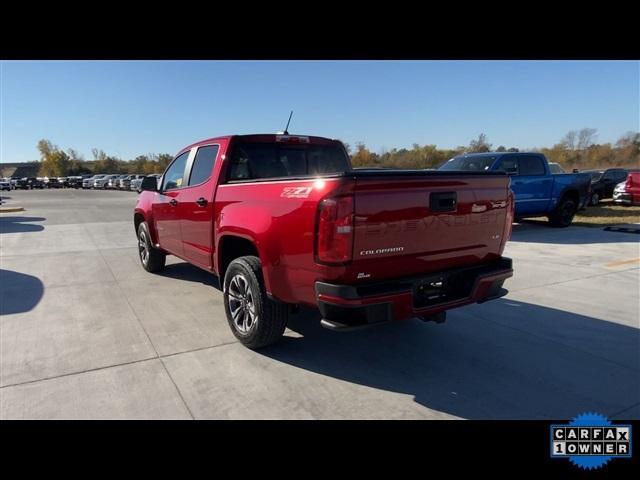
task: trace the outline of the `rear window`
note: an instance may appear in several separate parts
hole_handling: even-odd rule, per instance
[[[230,168],[228,179],[232,181],[309,176],[343,173],[350,170],[348,159],[343,149],[336,145],[284,145],[272,143],[252,143],[248,142],[238,144],[233,148],[230,158]]]
[[[461,171],[488,171],[497,158],[496,156],[489,156],[485,155],[481,156],[473,156],[456,157],[450,160],[438,168],[438,170]]]
[[[522,175],[539,176],[545,174],[545,169],[543,161],[540,157],[532,155],[526,155],[524,156],[517,157],[518,162],[519,174]]]

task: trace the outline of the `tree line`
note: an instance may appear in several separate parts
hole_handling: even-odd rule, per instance
[[[140,155],[131,160],[123,160],[115,156],[106,154],[102,149],[92,149],[92,160],[87,160],[72,147],[65,151],[50,141],[44,139],[39,141],[37,147],[40,153],[40,163],[38,173],[41,176],[54,177],[101,173],[124,174],[130,173],[141,174],[162,173],[173,158],[169,153]]]
[[[575,169],[604,168],[618,166],[640,166],[640,132],[629,132],[621,136],[614,144],[608,143],[599,144],[595,142],[598,130],[591,128],[584,128],[578,131],[570,131],[556,144],[549,148],[532,149],[545,154],[549,161],[559,163],[567,170]],[[165,153],[140,155],[130,160],[122,160],[99,149],[92,149],[93,160],[87,160],[74,149],[64,150],[44,139],[38,142],[40,157],[39,176],[62,176],[105,173],[138,173],[143,174],[162,173],[174,156]],[[345,143],[354,167],[408,168],[413,169],[435,168],[454,156],[466,153],[520,151],[515,147],[497,146],[495,150],[485,134],[481,133],[478,137],[471,140],[468,145],[450,149],[441,149],[433,144],[421,145],[417,143],[413,144],[411,150],[406,148],[385,150],[376,153],[369,150],[363,142],[356,143],[353,150],[350,145]]]
[[[556,144],[549,148],[535,148],[531,150],[545,154],[549,161],[561,164],[566,170],[606,168],[617,166],[640,166],[640,132],[628,132],[620,137],[614,144],[608,143],[599,144],[595,142],[598,130],[590,128],[584,128],[578,131],[570,131]],[[363,142],[356,143],[354,150],[346,144],[354,167],[404,168],[412,168],[416,169],[435,168],[454,156],[469,153],[520,151],[517,147],[507,147],[500,145],[494,149],[483,132],[476,138],[471,140],[468,145],[449,149],[439,149],[436,145],[430,144],[425,145],[413,144],[411,149],[406,148],[385,150],[376,153],[369,150]]]

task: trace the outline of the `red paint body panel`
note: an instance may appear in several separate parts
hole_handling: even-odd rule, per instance
[[[148,222],[153,242],[161,248],[215,274],[220,274],[222,254],[220,247],[229,235],[250,241],[255,247],[261,259],[267,292],[277,299],[289,303],[316,306],[319,300],[338,305],[361,305],[390,301],[393,305],[394,317],[399,319],[442,310],[483,299],[494,280],[506,278],[512,274],[506,271],[478,282],[469,299],[440,305],[436,308],[413,309],[411,292],[352,300],[316,294],[315,286],[318,281],[341,285],[357,285],[397,279],[500,259],[509,233],[513,216],[513,198],[509,188],[509,178],[501,175],[458,175],[454,172],[432,174],[397,173],[393,176],[360,175],[356,173],[321,177],[247,182],[226,183],[227,155],[238,137],[244,142],[275,142],[274,134],[236,137],[218,137],[193,144],[177,153],[216,143],[220,146],[211,177],[200,185],[163,193],[147,191],[141,192],[135,212]],[[327,265],[317,262],[315,248],[318,207],[322,199],[353,194],[354,207],[352,260],[343,265]],[[432,194],[445,194],[455,192],[457,203],[451,212],[434,212],[431,204]],[[319,137],[308,137],[310,144],[332,145],[340,142]],[[200,197],[208,200],[205,207],[195,204]],[[170,207],[168,203],[172,198],[178,201],[177,207]]]
[[[624,183],[621,191],[614,191],[614,201],[618,203],[634,205],[640,205],[640,171],[629,171],[626,181]]]

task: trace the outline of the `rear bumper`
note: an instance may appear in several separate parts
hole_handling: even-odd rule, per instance
[[[505,280],[513,275],[512,262],[510,258],[503,257],[496,261],[475,266],[454,269],[366,285],[339,285],[316,281],[315,288],[316,298],[324,323],[356,328],[389,321],[406,319],[416,317],[429,317],[450,309],[473,303],[480,303],[504,296],[508,292],[502,287]]]
[[[613,200],[615,203],[628,204],[630,205],[635,203],[633,201],[633,196],[631,193],[623,192],[614,192],[613,196]]]

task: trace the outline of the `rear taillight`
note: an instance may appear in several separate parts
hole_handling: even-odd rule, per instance
[[[353,196],[342,196],[344,197],[329,198],[320,202],[318,210],[316,250],[317,260],[322,263],[339,264],[349,262],[352,257],[354,231],[354,201]]]

